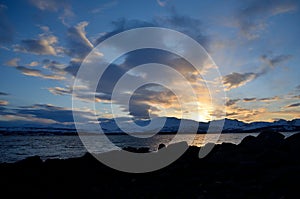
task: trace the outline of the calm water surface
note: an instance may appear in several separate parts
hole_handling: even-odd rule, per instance
[[[62,159],[74,157],[79,157],[85,154],[87,150],[78,136],[51,135],[43,136],[11,135],[9,136],[0,136],[0,162],[14,162],[30,156],[39,155],[42,159],[55,158],[62,158]],[[108,136],[110,140],[119,147],[131,146],[134,147],[150,147],[151,150],[155,151],[160,143],[163,143],[167,145],[171,143],[170,141],[173,139],[174,135],[157,135],[148,139],[139,139],[121,135]],[[101,135],[99,136],[85,136],[83,139],[87,140],[83,143],[87,145],[90,152],[99,153],[108,151],[119,148],[115,148],[105,142],[106,136]],[[216,139],[215,135],[198,134],[193,141],[193,135],[181,135],[173,142],[177,142],[191,140],[190,145],[201,146]],[[228,142],[237,144],[241,142],[241,140],[249,134],[241,133],[236,133],[234,134],[221,134],[216,143]],[[291,132],[287,133],[283,133],[286,137],[298,132]],[[259,133],[252,133],[251,135],[257,136]]]

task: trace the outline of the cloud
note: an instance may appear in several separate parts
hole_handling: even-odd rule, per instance
[[[155,20],[156,24],[161,27],[170,28],[184,33],[191,37],[197,41],[207,50],[209,50],[209,43],[211,39],[206,33],[206,29],[205,29],[201,20],[200,19],[191,17],[187,15],[182,15],[178,13],[175,9],[176,8],[172,8],[171,11],[171,15],[169,16],[161,17],[157,17]]]
[[[156,0],[159,6],[164,7],[165,7],[168,2],[168,0]]]
[[[129,103],[129,107],[124,108],[124,111],[128,111],[130,115],[140,119],[149,119],[151,113],[151,116],[158,116],[161,111],[163,111],[169,108],[177,109],[181,108],[177,98],[173,92],[161,86],[153,84],[150,84],[143,86],[138,89],[132,94]],[[122,103],[121,101],[118,103]]]
[[[110,1],[108,2],[103,4],[98,7],[91,10],[91,13],[95,14],[103,12],[103,11],[108,9],[118,4],[118,2],[116,1]]]
[[[288,105],[284,108],[290,108],[299,107],[300,105],[300,103],[295,103],[293,104]]]
[[[270,66],[269,67],[265,67],[261,73],[266,73],[270,68],[272,69],[284,62],[285,62],[291,59],[292,58],[294,57],[291,55],[282,54],[282,55],[275,56],[271,58],[270,58],[266,55],[262,55],[261,58],[262,61],[268,65],[266,66]]]
[[[10,122],[22,121],[28,124],[40,125],[43,124],[51,124],[74,125],[73,112],[75,112],[79,118],[80,117],[85,118],[94,116],[92,112],[88,110],[74,110],[67,108],[56,106],[49,104],[35,104],[35,105],[16,108],[3,108],[0,112],[0,118],[1,122],[5,121]]]
[[[113,31],[107,32],[96,40],[95,44],[98,44],[104,40],[114,35],[129,29],[147,27],[159,27],[170,28],[184,33],[191,37],[197,41],[208,50],[209,46],[210,38],[206,33],[206,29],[205,29],[201,20],[200,19],[191,17],[187,15],[182,15],[177,12],[174,8],[172,8],[169,15],[164,16],[156,17],[149,21],[135,20],[127,20],[124,18],[111,22],[114,26]]]
[[[291,97],[293,98],[291,99],[300,99],[300,95],[295,95]]]
[[[62,12],[59,17],[59,18],[65,26],[67,24],[66,20],[74,16],[74,14],[72,10],[72,8],[68,1],[64,0],[49,0],[51,1],[45,0],[30,0],[30,3],[37,8],[43,11],[56,12],[63,10],[62,11]]]
[[[230,119],[237,119],[241,121],[248,122],[259,121],[266,120],[266,118],[264,118],[265,115],[271,113],[266,108],[262,107],[254,108],[255,107],[249,109],[236,106],[234,107],[227,107],[226,112],[226,117]],[[275,113],[274,115],[272,115],[274,118]]]
[[[10,66],[14,66],[12,67],[18,66],[18,62],[21,60],[18,58],[14,58],[10,60],[5,63],[5,65]]]
[[[289,96],[290,94],[289,98],[292,99],[300,99],[300,94],[299,96],[300,90],[300,85],[299,85],[295,87],[293,92],[290,93]]]
[[[43,74],[40,70],[36,69],[27,68],[23,66],[17,66],[16,69],[22,72],[22,74],[29,76],[39,77],[44,79],[61,80],[65,79],[65,77],[57,75],[55,75]]]
[[[245,102],[249,102],[256,101],[256,98],[244,98],[243,101]]]
[[[239,100],[240,102],[240,99],[228,99],[226,103],[226,106],[231,106],[235,105]]]
[[[228,75],[224,76],[223,77],[223,83],[226,88],[226,90],[228,90],[239,87],[244,85],[248,82],[249,82],[258,77],[258,74],[256,73],[237,73],[235,72]]]
[[[110,100],[110,95],[108,95],[101,93],[90,92],[86,91],[86,88],[82,87],[81,88],[77,88],[77,90],[82,90],[79,92],[73,93],[73,88],[69,86],[65,87],[67,88],[58,87],[48,88],[48,91],[53,94],[56,95],[72,95],[72,97],[77,97],[75,98],[82,100],[80,101],[90,102],[88,103],[92,102],[92,97],[95,96],[95,102],[106,102]]]
[[[226,90],[228,90],[242,86],[251,81],[261,76],[266,74],[277,66],[291,59],[293,55],[287,55],[283,54],[281,55],[275,56],[271,58],[270,59],[267,55],[263,55],[259,58],[267,65],[262,66],[259,72],[235,73],[237,72],[235,72],[225,76],[223,76],[223,82],[226,88]]]
[[[85,28],[88,24],[88,22],[84,21],[79,23],[76,26],[72,27],[69,28],[67,33],[68,47],[69,48],[65,49],[65,53],[69,55],[71,57],[79,58],[83,59],[93,48],[94,47],[93,45],[86,36],[86,33]]]
[[[62,0],[53,0],[49,1],[45,0],[30,0],[30,3],[36,7],[41,10],[54,11],[58,11],[60,7],[64,7],[66,5],[66,1]]]
[[[48,91],[55,95],[68,95],[72,94],[72,89],[70,87],[66,88],[59,87],[56,87],[52,88],[48,88]]]
[[[0,100],[0,106],[5,106],[9,104],[9,102],[4,100]]]
[[[21,107],[23,108],[17,110],[17,113],[23,115],[30,115],[35,117],[36,118],[49,119],[58,122],[62,123],[65,122],[73,122],[73,119],[72,110],[67,108],[60,107],[49,104],[36,104],[32,106]]]
[[[11,42],[13,39],[14,31],[12,26],[5,12],[7,10],[8,10],[7,6],[3,4],[0,4],[0,44],[5,44]]]
[[[280,99],[280,97],[276,96],[273,97],[259,98],[258,101],[268,102],[272,101],[276,101]]]
[[[37,61],[33,61],[28,64],[25,65],[33,67],[35,66],[38,66],[39,64],[39,62]]]
[[[239,28],[240,33],[245,37],[250,40],[258,38],[260,36],[261,32],[265,30],[267,26],[267,20],[271,17],[280,14],[288,13],[297,10],[297,5],[296,1],[285,1],[275,0],[271,2],[267,1],[256,1],[252,1],[248,6],[238,12],[233,20],[235,26]]]
[[[0,92],[0,96],[6,96],[10,94],[4,92]]]
[[[63,75],[67,72],[65,71],[66,65],[53,60],[45,59],[42,61],[43,67],[44,69],[48,69],[52,71],[57,74]]]
[[[159,63],[171,66],[178,71],[194,85],[197,93],[201,96],[205,95],[205,90],[199,81],[203,79],[187,61],[171,53],[159,50],[148,49],[144,49],[131,52],[123,56],[110,65],[101,78],[96,90],[96,100],[100,101],[102,100],[106,101],[110,100],[113,89],[117,81],[129,70],[138,65],[149,63]],[[180,31],[192,37],[203,45],[208,46],[210,39],[206,34],[201,21],[197,19],[184,15],[180,15],[173,9],[170,16],[157,17],[149,22],[138,20],[130,20],[122,19],[112,22],[114,29],[101,35],[93,44],[96,45],[108,38],[123,31],[134,28],[145,27],[165,27]],[[125,107],[124,101],[120,100],[112,103],[120,105],[125,113],[135,117],[149,117],[149,109],[155,114],[161,109],[177,109],[178,105],[174,104],[171,108],[174,99],[172,95],[164,90],[156,91],[150,91],[145,88],[139,91],[131,101],[130,107]],[[68,66],[63,70],[74,76],[76,75],[82,60],[90,51],[93,46],[86,35],[85,29],[89,23],[82,22],[76,26],[69,28],[68,35],[69,45],[65,52],[72,58]],[[171,81],[173,86],[179,88],[181,84],[170,75],[166,74],[162,74],[158,70],[156,76]],[[138,74],[128,74],[133,82],[143,82],[143,77]],[[77,97],[84,100],[92,96],[91,92],[87,93],[81,92]],[[51,88],[50,92],[58,94],[68,94],[65,90]],[[88,87],[96,83],[90,81],[90,77],[81,80],[86,83]],[[163,38],[158,37],[157,42],[163,44]],[[186,102],[190,102],[190,96],[186,96]],[[206,102],[206,96],[202,100]],[[200,62],[199,65],[205,65]]]
[[[58,41],[57,37],[50,35],[41,34],[40,36],[39,34],[39,39],[26,39],[21,41],[21,44],[17,45],[14,46],[14,50],[26,53],[30,53],[40,55],[56,55],[55,45]]]
[[[115,21],[112,21],[111,23],[114,27],[112,31],[106,32],[96,39],[95,44],[96,45],[100,43],[106,39],[112,36],[122,32],[128,30],[135,28],[150,27],[156,27],[159,25],[154,21],[150,21],[150,22],[138,20],[128,20],[124,18],[122,18]]]
[[[195,69],[186,60],[179,58],[179,57],[168,52],[152,49],[145,49],[141,50],[133,51],[116,61],[117,64],[111,64],[105,71],[96,87],[96,101],[109,101],[111,98],[112,92],[118,80],[129,70],[138,65],[156,62],[167,65],[173,68],[183,75],[193,85],[195,85],[195,92],[200,96],[207,94],[204,88],[203,82],[197,82],[202,79],[195,73]],[[148,118],[150,109],[153,115],[157,114],[160,110],[169,109],[169,110],[178,108],[177,98],[174,98],[174,95],[164,89],[152,86],[138,89],[138,93],[129,94],[127,95],[132,95],[130,105],[129,109],[122,99],[112,102],[116,105],[117,104],[121,106],[123,112],[135,117],[144,118]],[[164,79],[169,82],[170,82],[174,89],[180,90],[184,84],[166,71],[164,72],[157,70],[154,75],[159,79]],[[127,73],[131,83],[136,82],[143,82],[144,74],[139,74]],[[94,93],[76,92],[78,98],[85,100],[88,100]],[[82,80],[87,83],[87,88],[96,83],[91,81],[89,75]],[[51,89],[51,93],[67,94],[63,89]],[[73,73],[77,72],[77,67],[73,65],[73,68],[67,67],[66,69]],[[184,96],[184,102],[191,102],[191,96]],[[209,95],[202,97],[201,102],[206,103],[205,98]],[[185,89],[180,91],[188,95]],[[91,68],[91,72],[96,69]],[[122,93],[123,90],[119,91]]]
[[[175,55],[165,51],[150,49],[140,50],[134,51],[125,56],[123,63],[116,65],[111,65],[105,72],[99,82],[100,83],[97,89],[97,92],[106,94],[106,97],[111,95],[117,81],[129,70],[136,66],[148,63],[155,63],[155,62],[169,66],[181,73],[194,87],[195,92],[200,96],[207,94],[201,81],[202,79],[197,73],[191,64]],[[167,109],[178,108],[177,98],[174,98],[174,93],[162,88],[158,89],[158,86],[149,85],[149,87],[143,87],[138,89],[137,93],[133,93],[131,97],[130,108],[123,111],[129,111],[129,114],[135,117],[149,117],[149,110],[151,109],[153,115],[153,108],[160,109]],[[157,79],[164,79],[169,82],[172,87],[187,94],[187,91],[179,90],[184,87],[185,83],[172,76],[170,71],[158,71],[154,74]],[[144,77],[143,74],[129,74],[131,83],[136,82],[136,83],[143,82]],[[184,102],[188,103],[191,97],[185,96]],[[114,103],[122,105],[125,103],[121,100]],[[202,102],[205,103],[205,97],[203,97]]]

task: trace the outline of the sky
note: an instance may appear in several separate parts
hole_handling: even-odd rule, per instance
[[[225,110],[227,118],[240,120],[245,122],[262,121],[274,121],[280,119],[292,120],[300,117],[300,55],[300,20],[300,1],[259,0],[201,1],[157,0],[141,1],[137,0],[125,1],[111,1],[25,0],[6,1],[0,0],[0,125],[38,124],[43,125],[69,125],[73,123],[72,111],[80,114],[81,117],[88,118],[96,114],[98,118],[130,117],[136,119],[148,119],[149,115],[160,117],[174,117],[205,121],[218,118],[218,110]],[[222,84],[226,95],[224,106],[212,107],[209,93],[201,77],[186,60],[169,52],[152,49],[137,50],[121,56],[110,65],[94,90],[96,113],[89,108],[92,100],[89,88],[93,83],[88,78],[80,80],[86,83],[77,89],[81,92],[73,93],[73,85],[78,71],[86,56],[102,41],[124,31],[143,27],[157,27],[168,28],[186,34],[202,45],[213,60],[221,75],[213,83]],[[152,70],[154,76],[170,81],[170,86],[183,93],[184,101],[180,104],[174,90],[155,84],[143,85],[132,94],[128,108],[122,100],[112,100],[112,91],[118,80],[127,72],[136,66],[151,62],[156,62],[169,65],[191,82],[198,98],[192,99],[181,81],[177,80],[174,75],[159,70]],[[72,96],[83,102],[81,108],[72,108]],[[130,72],[129,76],[137,81],[143,79],[143,74]],[[112,114],[110,103],[117,106],[116,115]],[[205,62],[203,66],[203,73],[210,69]],[[187,111],[183,113],[181,104],[186,104]]]

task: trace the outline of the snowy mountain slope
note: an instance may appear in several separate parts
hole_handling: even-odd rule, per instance
[[[196,131],[200,133],[205,133],[211,123],[212,126],[215,123],[207,122],[197,122],[192,120],[173,118],[175,117],[158,117],[153,119],[154,125],[149,125],[150,121],[148,120],[133,120],[130,118],[119,118],[119,123],[129,132],[150,132],[157,131],[165,133],[172,133],[177,132],[182,121],[185,125],[181,132],[190,133]],[[252,132],[270,129],[281,131],[296,131],[300,130],[300,119],[296,119],[289,121],[284,120],[280,120],[272,122],[258,122],[246,123],[241,121],[229,119],[225,119],[223,129],[223,133],[238,132]],[[45,132],[43,131],[51,132],[76,132],[75,124],[70,124],[66,125],[62,124],[43,124],[31,122],[16,122],[12,123],[0,121],[0,132]],[[99,119],[99,123],[104,133],[120,133],[125,132],[121,129],[120,129],[115,120],[111,119],[103,118]],[[86,124],[81,126],[82,127],[81,131],[85,131],[85,129],[89,128],[90,124]],[[97,129],[92,129],[94,132]]]

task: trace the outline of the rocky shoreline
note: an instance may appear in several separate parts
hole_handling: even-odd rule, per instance
[[[14,163],[0,163],[0,184],[2,196],[17,197],[58,198],[100,198],[175,198],[298,198],[299,191],[298,184],[300,177],[300,132],[285,139],[282,134],[274,132],[263,132],[256,137],[248,136],[238,145],[227,143],[216,145],[212,151],[203,159],[198,159],[199,147],[189,147],[185,154],[172,164],[160,170],[148,173],[136,174],[126,173],[114,170],[100,163],[92,155],[87,154],[82,157],[63,160],[57,159],[42,160],[36,156]],[[147,152],[147,149],[137,149],[131,148],[126,150],[141,152]]]

